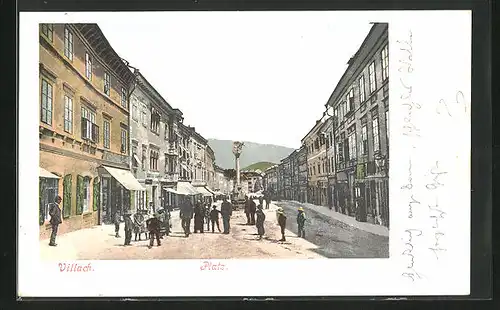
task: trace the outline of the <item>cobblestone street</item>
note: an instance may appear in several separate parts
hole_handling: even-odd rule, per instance
[[[275,214],[276,207],[273,203],[268,211],[266,210],[265,236],[264,240],[257,240],[256,227],[245,225],[246,219],[243,211],[234,211],[231,221],[231,234],[225,235],[218,232],[206,232],[202,234],[191,234],[187,239],[182,232],[178,211],[172,212],[172,228],[173,232],[170,236],[163,239],[160,248],[155,245],[152,249],[148,248],[149,240],[138,241],[127,247],[123,246],[123,222],[120,231],[121,238],[114,238],[114,225],[104,225],[65,234],[57,237],[58,247],[48,247],[48,240],[41,241],[40,252],[42,260],[116,260],[129,259],[133,260],[154,259],[200,259],[209,258],[214,259],[247,258],[293,258],[300,259],[323,258],[323,256],[315,252],[316,246],[308,241],[297,237],[294,233],[286,231],[287,242],[277,242],[281,237]],[[290,217],[290,222],[294,223],[294,218]],[[222,230],[222,219],[220,223]]]

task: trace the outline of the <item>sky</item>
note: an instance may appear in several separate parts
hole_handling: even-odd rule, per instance
[[[370,20],[356,19],[338,12],[155,12],[130,15],[115,13],[112,18],[99,18],[98,24],[112,46],[119,55],[139,70],[172,107],[180,109],[184,115],[184,123],[194,127],[203,137],[227,140],[237,140],[299,148],[301,140],[323,114],[324,106],[347,67],[347,62],[356,52],[371,28]]]

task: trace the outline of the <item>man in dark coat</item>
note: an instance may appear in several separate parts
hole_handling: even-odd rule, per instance
[[[125,240],[124,244],[125,246],[130,245],[132,237],[132,231],[134,227],[134,224],[131,218],[131,214],[128,210],[127,212],[125,212],[124,216],[125,228],[124,226],[125,234]]]
[[[263,208],[262,204],[259,204],[256,212],[257,218],[256,222],[257,232],[259,236],[259,239],[263,239],[262,238],[265,232],[264,227],[265,215],[262,209],[264,209]]]
[[[249,225],[251,224],[250,213],[250,200],[248,196],[246,196],[245,199],[245,205],[244,210],[247,220],[247,225]]]
[[[207,203],[205,207],[205,218],[207,225],[207,231],[211,230],[210,229],[210,224],[211,220],[210,215],[211,212],[210,207],[210,203]]]
[[[52,202],[49,206],[50,223],[52,228],[49,245],[52,246],[58,246],[55,242],[57,234],[58,229],[58,225],[62,223],[61,214],[61,210],[59,206],[62,200],[61,196],[57,196],[53,204]]]
[[[298,229],[298,233],[299,237],[305,238],[305,231],[304,227],[306,220],[305,214],[303,209],[301,206],[298,210],[297,219]]]
[[[186,237],[189,237],[190,233],[190,230],[191,220],[193,217],[194,210],[193,206],[189,197],[184,197],[180,205],[180,216],[183,229]]]
[[[255,202],[251,197],[249,200],[249,209],[250,225],[255,225],[255,216],[257,207]]]
[[[271,203],[270,193],[268,193],[266,192],[264,199],[266,204],[265,209],[269,209],[270,201]]]
[[[223,221],[224,234],[229,234],[230,228],[230,218],[232,214],[232,206],[230,202],[228,202],[226,197],[224,197],[223,200],[221,207],[221,213]]]
[[[204,222],[205,212],[204,207],[200,199],[196,205],[194,209],[194,233],[204,233],[203,220]]]
[[[282,208],[280,207],[277,211],[278,219],[278,223],[281,229],[282,238],[278,241],[286,241],[285,234],[286,220],[287,218]]]
[[[214,205],[212,210],[211,210],[209,214],[211,223],[212,223],[212,232],[213,234],[215,229],[215,225],[216,225],[219,232],[221,232],[221,230],[219,224],[219,213],[221,213],[220,211],[216,209],[216,205]]]
[[[115,237],[117,238],[121,237],[119,236],[120,220],[121,218],[120,213],[118,209],[117,208],[114,215],[115,233]]]
[[[261,197],[260,195],[258,199],[259,203],[259,204],[263,206],[264,200],[264,196],[262,195]]]
[[[151,218],[146,221],[147,229],[148,227],[150,237],[150,241],[149,248],[152,248],[154,244],[154,240],[156,237],[157,245],[157,246],[161,246],[160,235],[160,230],[162,223],[159,219],[159,215],[154,213],[154,217]]]

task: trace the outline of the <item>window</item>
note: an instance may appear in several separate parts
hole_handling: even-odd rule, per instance
[[[147,159],[146,161],[147,157],[147,150],[145,146],[143,144],[142,149],[142,153],[141,162],[142,170],[146,171],[145,170],[147,169],[146,165]]]
[[[64,35],[64,54],[68,59],[72,61],[73,59],[73,35],[71,31],[67,28],[65,28]]]
[[[122,107],[127,108],[127,93],[125,88],[121,87],[121,103]]]
[[[340,164],[341,161],[342,163],[344,159],[343,152],[343,142],[338,142],[337,145],[336,156],[337,154],[337,160]]]
[[[121,153],[126,153],[127,151],[127,133],[126,129],[122,128],[121,129]]]
[[[66,95],[64,97],[64,130],[69,133],[72,133],[73,127],[73,99]]]
[[[133,120],[137,121],[138,119],[138,107],[136,99],[133,99],[132,112],[132,116]]]
[[[365,123],[362,127],[362,154],[365,155],[368,153],[368,142],[367,127]]]
[[[87,78],[87,79],[92,80],[92,61],[91,56],[87,53],[85,53],[85,74]]]
[[[110,123],[108,120],[104,120],[103,125],[103,144],[104,148],[109,149],[110,147]]]
[[[89,211],[90,199],[90,179],[89,177],[85,177],[83,181],[83,212],[87,212]]]
[[[42,24],[42,33],[46,38],[52,42],[53,40],[53,25],[51,24]]]
[[[384,81],[388,78],[389,72],[388,45],[387,45],[382,49],[381,54],[382,62],[382,78]]]
[[[165,140],[168,140],[170,135],[169,131],[169,127],[167,123],[166,122],[164,126],[165,130],[164,134]]]
[[[49,212],[49,208],[50,204],[54,202],[58,192],[58,179],[46,178],[40,178],[39,181],[40,200],[39,205],[39,217],[40,225],[44,225],[44,222],[50,219]]]
[[[386,130],[387,140],[389,140],[389,135],[390,129],[389,124],[390,126],[389,121],[389,112],[387,109],[385,112],[386,126]]]
[[[316,175],[316,166],[313,166],[313,175]]]
[[[152,107],[151,113],[150,130],[155,133],[158,134],[159,134],[160,116],[158,112],[153,108]]]
[[[365,80],[363,74],[359,79],[359,84],[360,102],[362,103],[364,102],[366,98],[365,87]]]
[[[106,71],[104,74],[104,93],[109,96],[110,94],[110,76]]]
[[[380,150],[379,139],[379,127],[378,118],[374,118],[372,123],[373,129],[373,138],[374,152],[376,152]]]
[[[348,138],[349,146],[349,159],[352,160],[356,159],[357,152],[356,143],[356,138],[355,131],[354,131],[350,133]]]
[[[96,118],[95,112],[91,111],[85,107],[82,107],[82,127],[81,131],[83,139],[92,141],[93,142],[98,143],[99,141],[99,128],[96,124],[95,118]]]
[[[146,127],[147,127],[147,115],[145,110],[143,108],[142,113],[142,118],[141,116],[143,126]]]
[[[321,174],[321,167],[320,163],[317,164],[318,168],[318,174]]]
[[[355,110],[354,101],[354,90],[355,89],[351,88],[347,95],[346,103],[347,105],[347,111],[351,112]]]
[[[132,157],[132,165],[135,169],[136,168],[138,167],[138,163],[136,159],[137,151],[137,147],[136,145],[132,145],[132,147],[131,151],[133,156]]]
[[[44,79],[42,79],[41,100],[41,121],[46,124],[51,125],[52,123],[52,85],[49,83]]]
[[[373,61],[369,66],[368,70],[369,72],[369,85],[370,93],[374,92],[376,90],[376,86],[375,69],[375,61]]]

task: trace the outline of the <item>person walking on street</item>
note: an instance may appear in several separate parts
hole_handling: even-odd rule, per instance
[[[213,234],[215,229],[215,225],[216,225],[219,232],[221,232],[221,230],[219,224],[219,214],[221,213],[220,211],[216,209],[216,205],[214,205],[212,210],[211,210],[209,214],[211,223],[212,223],[212,232]]]
[[[207,225],[207,231],[210,231],[210,220],[211,222],[210,214],[211,212],[210,207],[210,203],[207,203],[205,209],[205,218]]]
[[[221,213],[223,221],[224,234],[229,234],[230,230],[230,218],[232,214],[232,206],[230,202],[228,202],[226,197],[224,197],[223,200],[221,207]]]
[[[298,210],[297,218],[298,230],[298,236],[302,238],[305,238],[305,231],[304,227],[306,219],[304,211],[302,207],[301,206]]]
[[[193,218],[194,210],[190,198],[186,197],[184,197],[182,203],[181,201],[180,210],[180,216],[182,224],[183,229],[186,237],[189,237],[190,233],[191,218],[192,219]]]
[[[266,207],[264,208],[268,209],[269,209],[269,208],[271,201],[269,193],[266,193],[265,197],[264,197],[266,205]]]
[[[255,216],[257,207],[255,201],[251,198],[250,197],[249,209],[250,225],[255,225]]]
[[[257,208],[256,214],[257,216],[256,222],[257,232],[259,236],[259,240],[262,239],[263,236],[265,232],[264,227],[265,215],[262,209],[264,209],[263,208],[262,204],[259,204]]]
[[[203,205],[201,201],[200,202],[199,200],[194,209],[194,233],[199,233],[197,232],[204,233],[203,226],[203,221],[205,214],[203,207]]]
[[[154,216],[146,221],[146,224],[149,231],[150,241],[149,248],[152,248],[154,244],[154,240],[156,237],[157,245],[157,246],[161,246],[160,235],[160,229],[162,224],[157,213],[155,213]]]
[[[125,232],[125,240],[124,244],[125,246],[130,245],[132,237],[132,231],[134,227],[134,224],[131,218],[131,214],[130,211],[126,211],[124,215],[124,220],[125,224],[124,228]]]
[[[287,218],[282,208],[280,206],[277,211],[278,219],[278,223],[281,229],[281,233],[282,237],[279,241],[286,241],[285,234],[286,220]]]
[[[264,204],[263,205],[264,200],[264,196],[262,195],[261,197],[260,195],[258,199],[259,203],[259,204],[263,206]]]
[[[62,200],[61,196],[57,196],[54,201],[54,203],[49,204],[49,208],[50,222],[52,230],[50,238],[49,246],[58,246],[55,242],[58,230],[58,226],[62,223],[61,214],[61,210],[59,206]]]
[[[118,209],[116,209],[114,217],[115,232],[115,236],[116,238],[120,238],[119,232],[120,226],[121,217],[120,213]]]
[[[250,213],[250,200],[248,196],[247,195],[245,198],[245,207],[244,211],[247,219],[247,223],[245,224],[249,225],[251,224]]]

